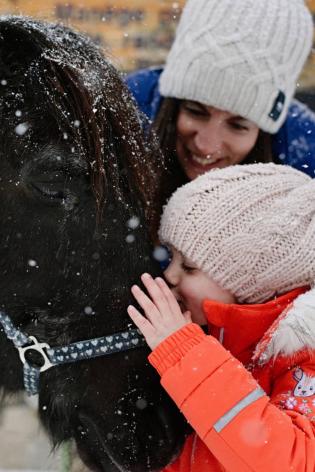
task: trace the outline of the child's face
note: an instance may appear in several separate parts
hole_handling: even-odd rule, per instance
[[[205,299],[210,299],[229,304],[236,302],[235,297],[229,292],[221,287],[207,275],[195,267],[195,265],[183,257],[181,253],[172,248],[172,261],[164,273],[166,279],[172,287],[172,290],[181,307],[182,311],[190,310],[192,315],[192,320],[202,326],[207,323],[205,316],[202,309],[202,304]]]

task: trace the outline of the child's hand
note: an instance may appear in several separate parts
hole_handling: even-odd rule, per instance
[[[154,279],[148,274],[142,274],[141,279],[148,292],[148,296],[135,284],[131,289],[132,293],[135,298],[144,311],[146,318],[133,306],[130,304],[127,310],[130,317],[135,324],[143,334],[148,344],[152,350],[166,338],[173,333],[181,328],[185,325],[191,322],[191,315],[189,311],[182,314],[179,304],[171,291],[163,279],[159,278]]]

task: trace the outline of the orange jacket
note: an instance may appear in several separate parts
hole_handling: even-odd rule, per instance
[[[188,437],[180,456],[170,465],[165,468],[164,472],[250,472],[315,472],[315,289],[302,295],[305,289],[297,289],[270,302],[259,305],[226,305],[208,300],[204,302],[203,308],[208,320],[211,335],[206,335],[198,325],[191,323],[167,338],[149,355],[149,360],[161,375],[161,383],[185,416],[196,433]]]

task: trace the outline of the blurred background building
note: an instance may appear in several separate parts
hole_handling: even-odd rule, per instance
[[[52,21],[62,22],[86,33],[96,42],[103,47],[118,69],[127,72],[150,66],[163,64],[168,50],[172,42],[177,22],[186,0],[69,0],[0,0],[0,14],[24,14]],[[298,98],[306,102],[315,110],[315,52],[310,57],[299,80],[297,91]],[[315,0],[305,0],[309,7],[315,18]]]
[[[0,14],[25,14],[49,20],[61,22],[72,26],[88,34],[110,54],[118,68],[124,71],[130,71],[147,66],[163,64],[167,52],[171,44],[178,19],[186,0],[72,0],[68,1],[62,0],[0,0]],[[315,89],[315,53],[310,58],[301,77],[299,85],[301,89]],[[306,2],[315,16],[315,0],[307,0]]]
[[[67,2],[63,0],[0,0],[0,14],[15,13],[21,13],[70,25],[86,33],[105,49],[114,59],[116,66],[122,70],[129,71],[144,67],[163,63],[167,52],[172,41],[177,21],[185,0],[180,0],[173,2],[169,0],[71,0]]]

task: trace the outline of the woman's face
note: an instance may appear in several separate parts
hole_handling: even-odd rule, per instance
[[[216,108],[191,101],[182,101],[180,107],[176,125],[177,136],[176,139],[176,149],[179,162],[188,178],[192,180],[209,170],[215,168],[223,168],[232,165],[241,163],[248,155],[255,145],[259,132],[258,126],[244,118]]]

